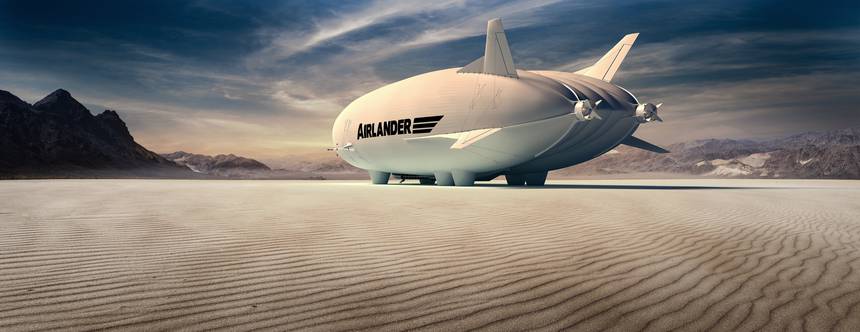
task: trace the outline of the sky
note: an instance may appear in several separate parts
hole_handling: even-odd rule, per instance
[[[428,71],[463,66],[482,55],[486,21],[499,16],[503,21],[516,65],[521,69],[576,71],[591,64],[627,33],[641,33],[613,82],[630,90],[640,101],[665,103],[660,113],[666,122],[641,126],[636,136],[664,145],[687,140],[707,138],[765,138],[813,130],[836,129],[860,125],[860,3],[853,1],[788,2],[784,1],[574,1],[543,0],[519,1],[218,1],[202,0],[180,1],[16,1],[0,0],[0,87],[32,103],[58,88],[64,88],[96,114],[108,108],[118,111],[139,143],[161,154],[178,150],[207,154],[234,153],[269,161],[322,152],[331,145],[331,126],[338,113],[352,100],[383,85]]]

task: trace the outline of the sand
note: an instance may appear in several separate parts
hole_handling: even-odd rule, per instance
[[[466,188],[446,188],[411,185],[372,186],[361,182],[304,181],[42,180],[0,182],[0,327],[1,331],[118,329],[125,330],[407,330],[582,330],[643,331],[860,330],[860,181],[677,180],[553,181],[545,189],[510,188],[497,184]]]

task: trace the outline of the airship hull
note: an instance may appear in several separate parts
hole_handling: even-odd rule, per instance
[[[628,35],[593,66],[577,73],[519,70],[515,67],[499,20],[489,21],[485,56],[464,67],[440,70],[411,77],[382,87],[360,97],[348,105],[334,122],[332,136],[337,154],[351,165],[368,170],[374,183],[386,183],[391,175],[421,179],[421,183],[435,183],[439,185],[470,185],[476,180],[487,180],[503,174],[511,184],[543,184],[548,171],[566,167],[594,158],[629,140],[640,123],[656,118],[656,106],[639,104],[638,100],[626,90],[609,82],[636,36]],[[649,147],[650,143],[638,140],[638,147]]]
[[[570,112],[571,106],[563,86],[548,78],[522,71],[523,76],[531,79],[512,80],[501,76],[459,74],[456,68],[428,73],[397,82],[371,92],[352,102],[335,121],[333,139],[338,146],[352,145],[350,149],[342,149],[337,152],[343,159],[360,168],[399,174],[428,175],[443,169],[462,169],[482,173],[510,167],[534,158],[534,151],[543,149],[557,140],[575,120]],[[499,129],[464,149],[451,149],[452,144],[457,140],[453,135],[475,131]],[[422,119],[440,119],[431,123],[432,127],[418,128]],[[410,123],[413,128],[408,133],[398,128],[401,121]],[[392,121],[399,123],[397,130],[385,130]]]

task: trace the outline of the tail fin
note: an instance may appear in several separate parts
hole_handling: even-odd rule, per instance
[[[488,22],[485,46],[485,55],[469,64],[457,72],[461,73],[481,73],[505,76],[514,78],[518,77],[504,30],[500,19],[496,18]]]
[[[639,34],[637,33],[633,33],[625,36],[611,49],[593,65],[578,71],[575,73],[587,76],[603,80],[603,81],[610,82],[622,63]]]
[[[670,153],[670,151],[638,138],[633,136],[629,136],[620,143],[622,144],[641,149],[657,153]]]

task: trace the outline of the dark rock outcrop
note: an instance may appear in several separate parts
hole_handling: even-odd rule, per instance
[[[60,174],[70,175],[80,171],[85,173],[96,170],[113,171],[125,171],[156,168],[172,172],[185,171],[168,160],[136,143],[117,113],[109,110],[95,116],[65,90],[59,89],[31,106],[9,92],[0,90],[0,175],[21,177]]]

